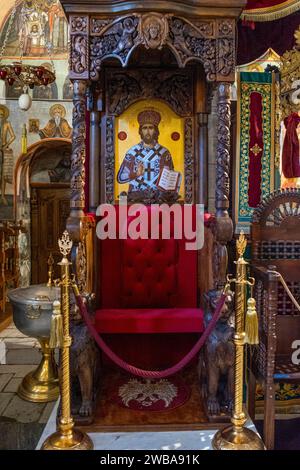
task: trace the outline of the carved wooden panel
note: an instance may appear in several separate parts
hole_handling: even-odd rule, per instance
[[[107,112],[111,115],[121,115],[129,105],[140,99],[160,99],[168,103],[175,112],[181,116],[191,116],[193,112],[193,76],[191,70],[175,71],[156,69],[131,70],[125,71],[113,69],[108,69],[105,74],[106,78]]]
[[[78,78],[85,79],[89,77],[89,17],[85,15],[71,15],[69,20],[70,28],[70,61],[69,65],[70,71],[69,77],[72,79]]]
[[[170,14],[151,13],[141,14],[133,13],[112,20],[94,17],[90,18],[90,79],[98,80],[102,63],[106,58],[113,57],[117,58],[123,66],[128,65],[130,57],[136,47],[142,45],[147,49],[161,49],[164,45],[170,48],[177,60],[179,67],[184,67],[190,60],[197,60],[201,62],[204,68],[208,81],[222,80],[229,81],[234,81],[235,55],[235,20],[231,19],[211,20],[190,20]]]
[[[194,166],[194,162],[193,139],[193,120],[189,117],[185,122],[185,156],[184,163],[185,173],[184,177],[185,185],[185,203],[190,204],[194,202],[194,171],[195,173]]]
[[[114,190],[115,168],[115,161],[114,138],[114,118],[109,116],[106,120],[106,138],[105,143],[106,141],[105,156],[105,187],[106,203],[114,204]]]

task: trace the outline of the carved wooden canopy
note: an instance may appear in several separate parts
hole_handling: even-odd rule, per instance
[[[61,2],[69,18],[71,40],[70,63],[70,79],[90,79],[95,81],[99,80],[99,72],[104,61],[109,58],[117,58],[123,66],[127,66],[133,52],[137,47],[142,46],[146,49],[161,49],[166,46],[173,52],[179,67],[184,67],[188,62],[195,60],[202,63],[208,81],[234,81],[235,59],[235,22],[245,4],[245,0],[187,0],[164,2],[166,1],[130,1],[126,2],[118,0],[112,1],[102,0],[93,2],[86,0],[62,0]]]

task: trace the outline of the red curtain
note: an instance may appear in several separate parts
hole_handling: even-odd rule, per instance
[[[297,132],[297,127],[300,122],[300,117],[297,113],[293,113],[285,119],[284,122],[286,129],[286,133],[283,145],[282,162],[282,169],[283,173],[286,178],[293,178],[300,177],[299,145],[299,142]]]
[[[286,50],[292,49],[295,44],[294,32],[299,27],[300,21],[300,10],[291,15],[273,21],[255,22],[255,28],[248,27],[243,21],[238,21],[238,42],[237,61],[238,65],[242,64],[246,64],[256,59],[265,53],[270,47],[281,56]]]
[[[262,157],[264,145],[263,139],[262,116],[262,97],[260,93],[252,92],[250,98],[250,129],[249,152],[249,172],[248,201],[249,207],[257,207],[261,199],[261,185]]]
[[[288,3],[287,0],[248,0],[247,3],[247,4],[244,10],[248,10],[261,8],[265,8],[275,6],[282,4],[283,5],[286,3]]]

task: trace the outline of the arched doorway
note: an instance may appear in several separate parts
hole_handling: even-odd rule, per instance
[[[60,259],[57,242],[66,226],[66,220],[69,214],[70,198],[70,166],[71,144],[69,140],[58,138],[56,139],[44,139],[30,146],[26,154],[20,156],[17,162],[15,172],[15,215],[17,220],[22,220],[27,229],[26,234],[22,234],[19,241],[21,285],[35,284],[47,282],[48,274],[48,259],[51,253],[54,259],[54,276],[58,277],[57,263]]]

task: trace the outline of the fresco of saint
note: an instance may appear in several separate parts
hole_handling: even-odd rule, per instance
[[[69,125],[68,121],[65,119],[66,111],[63,106],[59,104],[54,104],[56,105],[51,106],[49,113],[50,115],[50,119],[44,128],[39,130],[39,134],[42,139],[47,138],[57,138],[55,137],[70,139],[72,135],[72,129]]]
[[[0,188],[1,192],[1,198],[0,200],[1,204],[7,205],[8,203],[5,197],[6,189],[6,183],[13,184],[13,152],[10,146],[15,139],[15,135],[12,127],[10,122],[7,120],[9,115],[9,111],[7,107],[3,105],[0,105],[0,164],[1,186]]]

